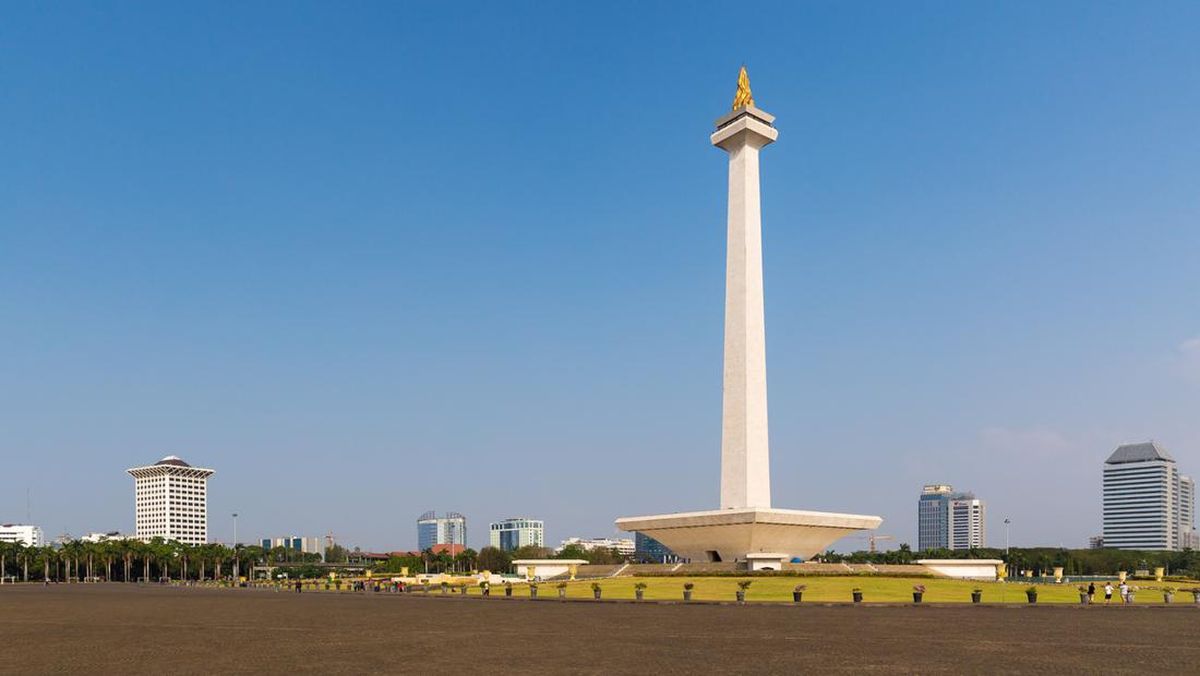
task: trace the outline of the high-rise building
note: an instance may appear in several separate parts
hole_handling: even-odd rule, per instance
[[[191,545],[207,544],[207,481],[216,471],[192,466],[177,456],[170,455],[151,465],[128,469],[127,473],[135,478],[135,537],[146,540],[156,537]]]
[[[986,504],[971,493],[956,493],[950,484],[931,484],[924,486],[918,501],[918,550],[941,549],[968,549],[986,546]]]
[[[324,549],[321,537],[288,536],[280,538],[263,538],[260,542],[261,547],[265,550],[269,550],[276,547],[280,547],[302,553],[311,554],[319,554],[324,560]]]
[[[39,547],[44,545],[45,541],[41,528],[35,525],[15,524],[4,524],[0,526],[0,542],[7,543],[19,542],[29,547]]]
[[[525,546],[544,547],[544,521],[522,517],[514,517],[490,524],[490,545],[505,551],[512,551]]]
[[[454,512],[449,512],[439,518],[433,510],[423,514],[417,521],[418,550],[423,552],[438,544],[455,545],[466,545],[466,521],[464,515]]]
[[[1125,549],[1178,550],[1194,546],[1196,542],[1195,523],[1195,487],[1191,478],[1179,474],[1175,460],[1161,445],[1151,442],[1120,445],[1105,462],[1102,485],[1103,542],[1106,547]]]

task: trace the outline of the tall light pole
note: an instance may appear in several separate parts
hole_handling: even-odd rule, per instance
[[[237,520],[238,516],[238,513],[232,513],[233,521],[233,547],[235,555],[234,574],[234,584],[236,585],[240,580],[240,558],[238,554]]]
[[[1008,569],[1008,578],[1012,573],[1012,569],[1010,553],[1010,544],[1009,531],[1011,520],[1006,517],[1004,521],[1006,532],[1005,562]]]

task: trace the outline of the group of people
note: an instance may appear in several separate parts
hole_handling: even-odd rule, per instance
[[[1104,590],[1104,604],[1108,606],[1111,602],[1114,590],[1118,592],[1122,603],[1126,605],[1133,603],[1134,599],[1134,589],[1130,587],[1126,581],[1122,580],[1115,589],[1111,581],[1105,583]],[[1088,584],[1087,593],[1089,601],[1093,600],[1096,590],[1095,583],[1093,582]]]

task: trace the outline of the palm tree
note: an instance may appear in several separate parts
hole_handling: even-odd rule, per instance
[[[20,558],[22,562],[23,582],[28,582],[28,562],[31,548],[27,546],[22,542],[16,542],[15,545],[14,559]]]

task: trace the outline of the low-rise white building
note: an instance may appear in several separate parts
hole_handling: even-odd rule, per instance
[[[555,552],[559,553],[570,546],[575,546],[585,551],[591,551],[597,549],[615,550],[620,556],[632,557],[636,551],[635,542],[632,538],[593,538],[587,539],[576,537],[571,537],[562,541]]]
[[[100,543],[100,542],[124,540],[129,539],[130,536],[123,534],[118,531],[113,531],[109,532],[95,532],[82,536],[80,539],[85,542]]]
[[[15,524],[4,524],[0,526],[0,542],[10,543],[19,542],[29,547],[39,547],[44,545],[45,543],[41,528],[35,525]]]

